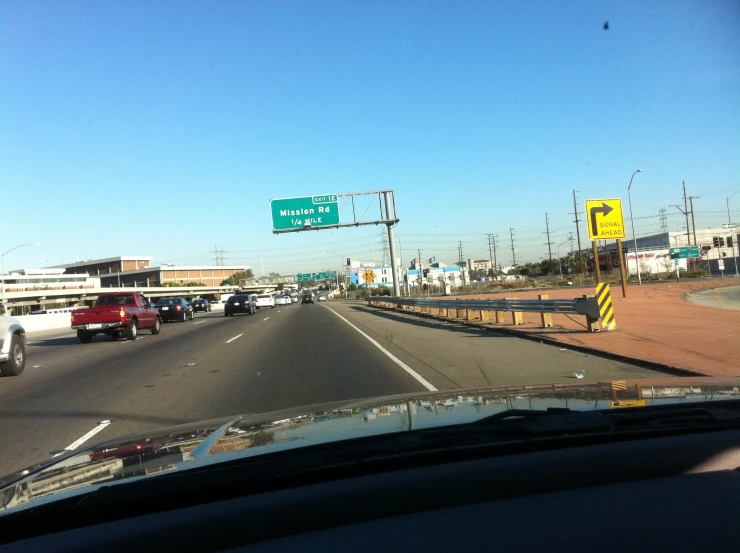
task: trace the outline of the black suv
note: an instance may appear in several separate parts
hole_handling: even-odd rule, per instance
[[[192,302],[193,311],[198,311],[211,312],[212,309],[210,304],[207,300],[203,299],[197,299]]]
[[[189,319],[191,320],[194,318],[193,311],[193,307],[184,298],[174,297],[167,298],[160,298],[154,305],[157,309],[160,315],[160,319],[165,322],[174,320],[183,322]]]
[[[314,304],[314,298],[312,294],[304,294],[301,300],[301,304],[309,303]]]
[[[224,313],[226,317],[231,316],[235,313],[245,313],[251,315],[256,313],[256,306],[252,297],[247,294],[241,294],[230,296],[224,306]]]

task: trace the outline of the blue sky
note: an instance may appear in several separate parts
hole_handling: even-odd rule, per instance
[[[487,258],[486,233],[498,233],[504,264],[510,261],[509,228],[514,227],[518,260],[536,260],[545,255],[545,212],[549,213],[555,247],[574,231],[572,189],[578,190],[579,211],[585,198],[623,197],[634,169],[642,168],[633,185],[637,236],[660,230],[659,208],[666,206],[670,230],[682,230],[683,217],[671,204],[682,203],[682,180],[695,200],[697,228],[726,223],[725,197],[740,189],[740,5],[737,1],[629,2],[601,1],[535,2],[328,1],[176,2],[34,2],[5,0],[0,6],[0,193],[6,231],[0,237],[2,252],[22,242],[41,242],[40,247],[18,249],[6,257],[6,268],[27,267],[118,255],[154,255],[156,263],[211,264],[215,244],[224,248],[227,262],[289,273],[320,269],[323,263],[338,267],[347,258],[382,259],[381,227],[272,235],[269,199],[390,188],[395,189],[404,262],[418,249],[450,263],[457,260],[457,243],[462,240],[465,257]],[[740,219],[740,193],[731,200],[734,219]]]

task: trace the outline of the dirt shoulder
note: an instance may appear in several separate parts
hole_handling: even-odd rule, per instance
[[[584,317],[573,317],[573,321],[562,315],[553,315],[554,328],[540,329],[540,316],[533,313],[524,313],[525,325],[515,326],[511,324],[511,314],[507,314],[507,322],[503,326],[508,330],[547,337],[565,344],[591,348],[613,354],[652,362],[714,376],[729,376],[740,375],[740,312],[690,303],[685,300],[687,294],[704,290],[740,284],[735,278],[725,281],[709,280],[651,284],[628,287],[628,298],[623,298],[620,286],[612,286],[612,299],[618,330],[609,332],[586,333],[580,323],[585,323]],[[460,299],[516,297],[522,299],[536,299],[541,292],[553,299],[573,298],[596,293],[593,289],[578,288],[542,291],[514,291],[504,294],[460,295]]]

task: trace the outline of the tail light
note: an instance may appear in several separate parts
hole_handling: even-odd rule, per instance
[[[181,306],[177,305],[179,306],[176,306],[176,311],[180,311],[181,310]]]
[[[126,314],[124,309],[122,307],[119,311],[119,315],[122,319],[125,318],[125,314]]]

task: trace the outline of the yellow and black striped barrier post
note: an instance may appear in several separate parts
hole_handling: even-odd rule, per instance
[[[616,330],[617,328],[610,292],[610,285],[605,283],[601,283],[596,285],[596,296],[598,304],[601,323],[601,329],[604,331]]]

